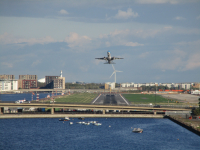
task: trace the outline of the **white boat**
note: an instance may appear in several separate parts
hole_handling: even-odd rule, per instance
[[[82,124],[82,122],[77,122],[77,124]]]
[[[64,119],[59,119],[59,121],[69,121],[70,120],[69,117],[65,117]]]
[[[142,133],[143,131],[143,129],[138,128],[134,128],[132,132],[137,133]]]
[[[98,122],[96,121],[90,121],[90,123],[94,124]]]
[[[86,123],[84,124],[86,125],[90,125],[90,123],[88,122]]]
[[[74,122],[70,122],[70,125],[74,124],[72,123]]]
[[[99,126],[103,124],[100,123],[96,123],[93,125]]]

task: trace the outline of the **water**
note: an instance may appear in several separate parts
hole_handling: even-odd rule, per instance
[[[0,94],[0,100],[5,101],[14,101],[21,100],[25,99],[31,101],[32,99],[32,93],[24,93],[20,94]],[[52,93],[43,93],[39,93],[39,99],[47,97],[48,94],[50,94],[51,97],[52,95]],[[33,95],[33,100],[37,100],[36,99],[37,94]],[[54,97],[56,95],[61,95],[61,93],[54,93]]]
[[[76,150],[80,149],[105,150],[109,149],[110,150],[115,149],[122,150],[133,149],[146,150],[144,149],[153,150],[169,150],[200,150],[200,137],[184,128],[171,121],[167,119],[158,119],[136,118],[86,118],[85,121],[98,121],[103,124],[100,126],[75,124],[81,120],[74,118],[70,119],[75,123],[71,125],[67,122],[58,121],[58,118],[47,118],[45,119],[0,119],[0,149],[12,150],[43,149],[65,149]],[[141,128],[145,131],[142,133],[133,133],[132,130],[137,127]]]

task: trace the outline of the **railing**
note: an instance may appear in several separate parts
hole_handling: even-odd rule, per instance
[[[75,104],[80,105],[93,105],[95,108],[95,105],[98,106],[103,104],[99,104],[83,103],[73,103],[59,102],[55,102],[49,103],[51,102],[34,101],[30,101],[30,103],[31,105],[31,103],[34,104],[72,104],[77,105]],[[189,105],[160,105],[161,108],[176,108],[191,109],[199,108],[199,106]],[[107,104],[104,106],[127,106],[142,107],[152,107],[152,108],[156,105],[142,104],[132,104],[128,105],[124,104]],[[14,101],[0,101],[0,103],[14,103],[16,102]],[[25,102],[27,103],[15,103],[17,104],[29,104],[29,103]]]

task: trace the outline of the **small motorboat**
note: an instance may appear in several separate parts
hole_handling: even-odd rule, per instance
[[[84,117],[79,117],[78,119],[82,120],[86,119]]]
[[[103,124],[100,123],[96,123],[93,125],[99,126]]]
[[[85,125],[85,122],[81,122],[81,124]]]
[[[70,122],[70,125],[74,124],[72,123],[74,122]]]
[[[143,129],[138,128],[134,128],[132,132],[138,133],[142,133],[143,131]]]
[[[65,117],[64,119],[59,119],[59,121],[69,121],[70,120],[69,117]]]
[[[88,122],[86,122],[85,125],[90,125],[90,123]]]

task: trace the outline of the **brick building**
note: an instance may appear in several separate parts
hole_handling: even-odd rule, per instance
[[[18,88],[25,89],[29,89],[38,87],[37,86],[37,80],[18,80]]]

